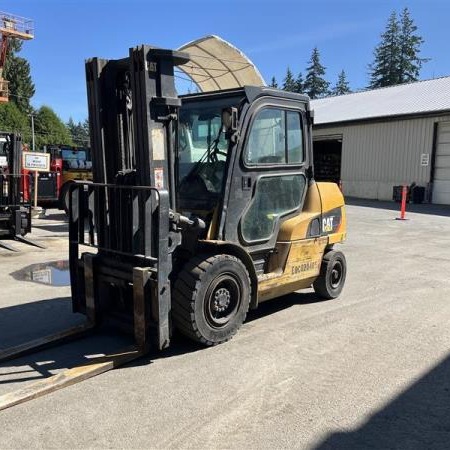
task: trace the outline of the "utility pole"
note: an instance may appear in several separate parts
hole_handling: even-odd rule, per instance
[[[34,209],[37,209],[38,189],[38,182],[39,172],[35,170],[34,175]],[[29,114],[31,118],[31,122],[32,140],[32,150],[34,153],[35,149],[35,143],[34,122],[34,116],[31,112],[31,114]]]
[[[32,150],[34,153],[35,149],[35,141],[34,124],[34,115],[32,114],[30,114],[31,119],[31,123],[32,139]]]

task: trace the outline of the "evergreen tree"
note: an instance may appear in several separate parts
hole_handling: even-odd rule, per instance
[[[85,147],[86,146],[90,147],[90,128],[88,119],[85,119],[83,123],[82,124],[83,129],[83,133],[86,139],[85,143]]]
[[[397,70],[399,59],[399,26],[396,12],[394,10],[390,16],[384,32],[381,36],[381,41],[375,49],[374,52],[374,62],[369,66],[370,78],[370,88],[376,88],[398,84],[398,70]]]
[[[400,84],[418,80],[421,65],[428,60],[419,57],[420,49],[421,44],[424,42],[422,37],[416,34],[417,28],[410,16],[408,9],[405,8],[398,19],[397,14],[394,10],[390,16],[384,32],[381,36],[381,40],[374,51],[374,61],[369,66],[370,81],[369,88],[376,88]]]
[[[43,145],[60,144],[69,145],[73,145],[73,142],[67,127],[50,107],[46,106],[42,106],[35,114],[35,123],[36,147],[40,147]]]
[[[304,91],[308,94],[311,99],[313,99],[325,96],[328,92],[329,82],[322,77],[325,75],[325,68],[320,62],[320,55],[317,47],[315,47],[312,52],[311,58],[308,63],[307,72],[306,78],[304,84]]]
[[[271,80],[271,82],[269,86],[274,88],[278,88],[278,84],[274,75]]]
[[[31,77],[30,66],[27,60],[16,55],[21,50],[22,44],[18,39],[11,39],[8,46],[8,52],[5,64],[4,72],[3,76],[9,83],[10,100],[18,106],[19,110],[27,114],[31,113],[32,109],[30,101],[35,92],[35,88]]]
[[[338,76],[338,79],[336,84],[333,88],[331,92],[331,94],[336,96],[339,95],[343,95],[351,92],[348,81],[347,80],[346,75],[344,70],[342,70]]]
[[[301,71],[298,75],[295,84],[296,82],[296,92],[301,93],[305,92],[304,91],[304,81]]]
[[[287,69],[286,76],[283,83],[283,90],[292,92],[296,92],[296,82],[292,73],[289,67]]]
[[[398,79],[400,83],[416,81],[419,79],[420,70],[424,62],[429,60],[424,58],[419,58],[420,48],[424,41],[422,37],[417,34],[416,35],[417,27],[411,17],[408,8],[404,8],[400,16],[400,26],[399,37],[400,45],[398,75]]]
[[[75,123],[71,117],[66,125],[72,140],[76,146],[89,146],[90,139],[89,138],[89,128],[88,121]]]

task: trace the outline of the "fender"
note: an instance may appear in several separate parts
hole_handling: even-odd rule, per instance
[[[214,254],[223,253],[232,255],[240,259],[247,269],[250,277],[251,285],[251,290],[250,309],[256,309],[258,305],[258,280],[252,258],[242,247],[233,243],[215,240],[203,240],[199,242],[199,249],[208,252],[209,249]]]

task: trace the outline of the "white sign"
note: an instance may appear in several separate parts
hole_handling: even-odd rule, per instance
[[[155,187],[158,189],[164,189],[164,173],[163,168],[156,168],[154,169]]]
[[[23,152],[23,168],[28,170],[48,172],[50,169],[50,153],[27,152]]]
[[[48,268],[40,270],[36,270],[32,272],[32,280],[40,283],[47,284],[51,284],[52,282],[51,269],[49,268]]]
[[[431,156],[427,153],[423,153],[425,154],[421,154],[421,166],[428,166],[429,164],[429,156]]]

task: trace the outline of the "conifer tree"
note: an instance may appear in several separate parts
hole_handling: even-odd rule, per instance
[[[400,84],[418,80],[421,66],[427,59],[419,58],[420,46],[424,41],[422,37],[416,34],[417,28],[410,16],[409,11],[406,7],[398,18],[396,11],[392,12],[389,18],[384,32],[381,36],[381,40],[374,51],[374,60],[369,66],[370,83],[369,88],[376,88]]]
[[[381,41],[375,49],[374,52],[374,62],[369,66],[370,78],[370,83],[369,87],[373,89],[376,88],[398,84],[398,68],[397,70],[399,59],[399,26],[396,12],[394,10],[390,16],[384,32],[381,36]]]
[[[30,66],[27,60],[16,55],[21,50],[22,44],[18,39],[12,39],[9,43],[8,50],[3,77],[10,82],[9,83],[10,101],[14,102],[18,107],[20,111],[26,114],[30,113],[32,109],[30,101],[35,92],[35,88],[31,77]]]
[[[329,82],[322,77],[325,75],[325,68],[320,62],[320,55],[317,47],[315,47],[312,52],[311,58],[309,62],[308,61],[307,73],[304,85],[304,91],[308,94],[311,99],[313,99],[325,96],[328,92]]]
[[[90,139],[89,138],[89,126],[88,121],[75,123],[73,119],[69,117],[69,121],[65,124],[75,145],[81,147],[85,146],[89,146]]]
[[[278,84],[274,75],[271,80],[271,82],[269,86],[274,88],[278,88]]]
[[[301,71],[298,75],[295,84],[296,82],[296,92],[301,93],[305,92],[304,91],[304,81]]]
[[[336,84],[333,88],[331,92],[331,94],[336,96],[339,95],[343,95],[351,92],[344,69],[338,74],[338,79]]]
[[[416,34],[417,27],[411,17],[408,8],[405,8],[400,15],[400,24],[399,37],[400,45],[398,75],[398,79],[400,83],[405,83],[418,80],[419,78],[420,70],[424,62],[428,61],[428,59],[419,57],[421,44],[423,44],[424,40],[420,35]]]
[[[287,69],[286,76],[283,82],[283,90],[292,92],[296,92],[296,82],[292,73],[289,67]]]

